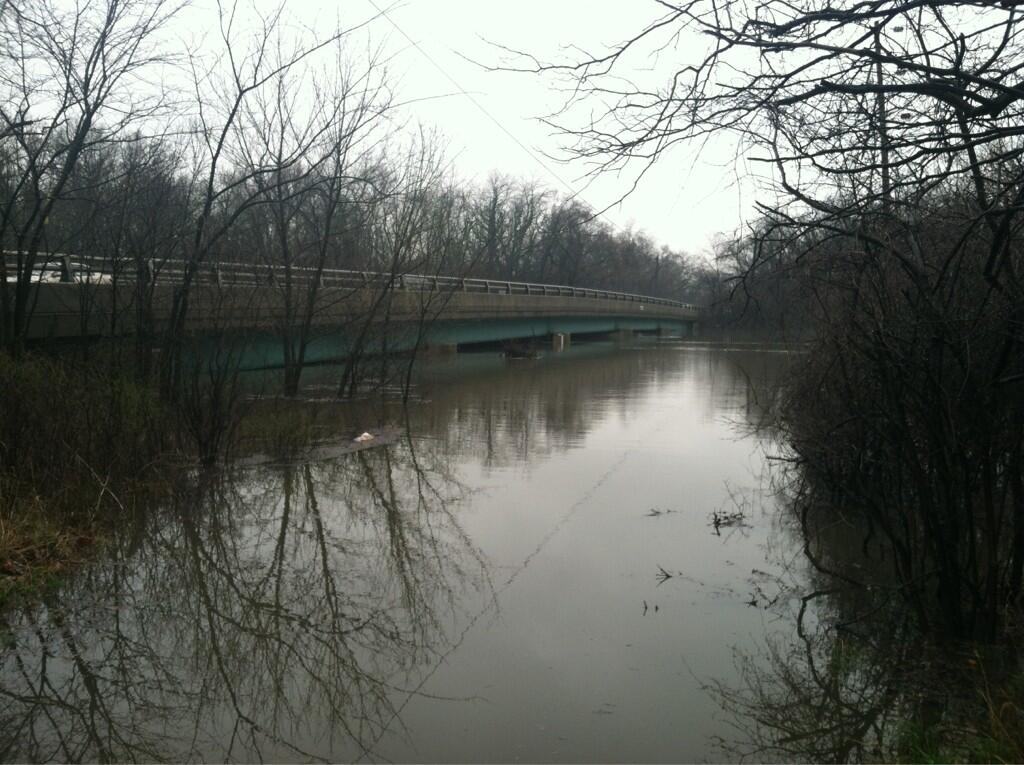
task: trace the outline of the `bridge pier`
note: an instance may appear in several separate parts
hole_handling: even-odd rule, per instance
[[[633,341],[634,335],[634,331],[631,329],[620,329],[610,333],[613,340],[620,343]]]
[[[553,352],[561,352],[567,350],[571,344],[571,336],[569,333],[559,332],[552,333],[552,343],[551,347]]]

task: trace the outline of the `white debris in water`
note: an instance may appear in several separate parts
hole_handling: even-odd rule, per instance
[[[362,443],[373,440],[375,437],[368,432],[364,432],[353,440],[356,442]]]

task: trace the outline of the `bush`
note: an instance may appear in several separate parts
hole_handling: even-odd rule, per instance
[[[884,559],[924,632],[953,638],[997,641],[1003,633],[1006,615],[1024,596],[1024,371],[1021,354],[1020,292],[994,289],[983,277],[984,246],[965,252],[955,281],[936,253],[940,251],[936,241],[911,268],[896,259],[862,253],[858,267],[845,276],[844,288],[826,292],[819,336],[792,385],[783,419],[787,440],[803,467],[802,521],[813,506],[838,518],[852,518],[864,532],[863,544],[885,541]],[[818,564],[835,571],[835,562],[819,558]],[[936,221],[930,229],[936,237],[945,232]],[[955,239],[957,228],[944,233]]]
[[[0,353],[0,603],[10,591],[43,582],[71,562],[79,559],[125,509],[129,494],[164,447],[167,420],[154,392],[93,365],[76,364],[55,358],[31,356],[15,360]]]
[[[0,354],[0,469],[18,482],[35,486],[44,497],[60,491],[69,483],[119,480],[138,475],[161,449],[164,442],[164,415],[155,393],[129,379],[118,377],[94,367],[38,356],[15,360]]]

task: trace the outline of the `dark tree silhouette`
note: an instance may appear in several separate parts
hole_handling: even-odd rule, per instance
[[[918,626],[930,631],[991,640],[1002,634],[1006,607],[1019,601],[1024,581],[1024,293],[1021,283],[1024,182],[1024,52],[1021,19],[1017,3],[868,0],[839,4],[818,0],[742,2],[731,0],[656,2],[660,16],[623,42],[599,53],[550,62],[513,54],[507,66],[563,80],[571,93],[565,107],[549,119],[567,136],[569,155],[593,163],[597,171],[635,167],[638,173],[670,156],[675,146],[731,135],[764,171],[755,226],[725,250],[737,295],[801,308],[803,323],[815,326],[816,346],[791,389],[786,430],[802,473],[804,507],[825,502],[862,515],[869,533],[885,535],[898,564],[893,572],[915,612]],[[626,78],[627,65],[658,57],[647,81]]]

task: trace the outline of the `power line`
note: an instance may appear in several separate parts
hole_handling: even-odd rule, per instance
[[[572,198],[581,197],[581,192],[577,190],[560,176],[529,148],[522,142],[499,120],[490,113],[472,94],[464,89],[455,78],[451,75],[398,24],[391,16],[388,11],[384,10],[373,0],[368,0],[378,13],[387,19],[391,25],[453,85],[459,93],[465,96],[497,127],[550,175],[570,192]],[[604,215],[599,211],[598,215]]]

